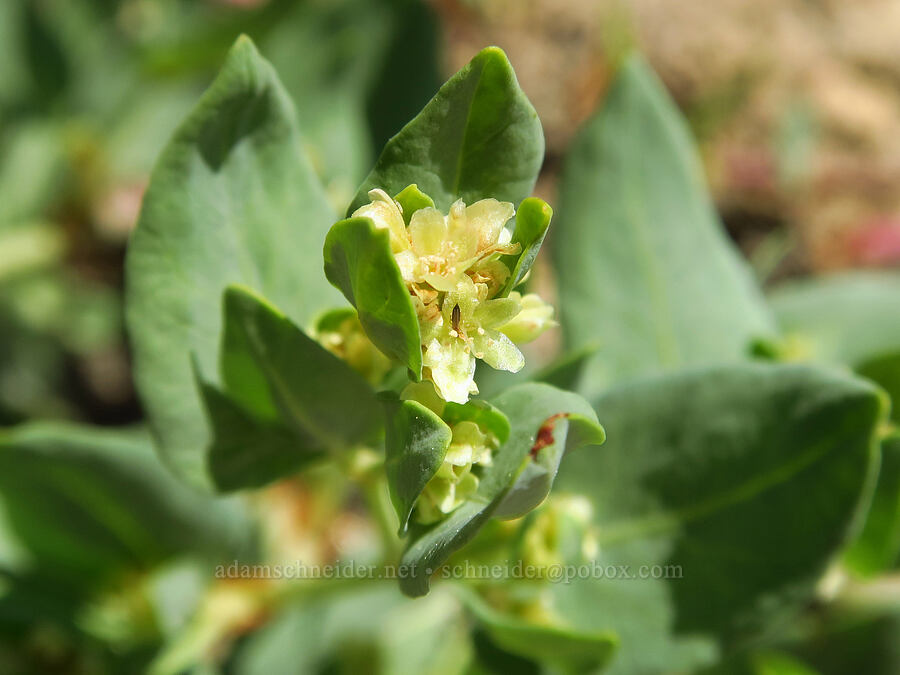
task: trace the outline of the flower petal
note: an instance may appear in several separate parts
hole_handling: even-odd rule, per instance
[[[371,203],[363,206],[353,212],[352,217],[368,217],[373,221],[376,227],[389,230],[392,251],[396,253],[409,248],[409,242],[405,224],[402,214],[398,205],[387,193],[380,189],[374,189],[368,193]]]
[[[467,207],[465,212],[468,228],[477,233],[479,250],[494,246],[497,242],[504,225],[512,218],[515,212],[513,204],[491,198],[481,200]]]
[[[447,233],[447,225],[445,216],[437,209],[429,207],[417,210],[412,216],[409,227],[409,234],[413,249],[418,256],[438,255],[442,252]]]
[[[470,393],[477,393],[477,388],[474,382],[475,358],[464,340],[449,337],[446,342],[442,343],[434,339],[428,344],[424,354],[423,364],[431,370],[431,379],[439,393],[444,400],[463,404],[467,402]]]
[[[483,359],[487,364],[496,369],[512,372],[518,372],[524,365],[524,357],[512,341],[505,334],[492,330],[487,330],[482,334],[476,334],[473,338],[473,344],[477,357]]]
[[[545,302],[536,294],[528,294],[523,297],[517,291],[509,294],[509,299],[520,299],[522,311],[507,323],[497,328],[515,343],[523,343],[528,342],[536,338],[547,329],[556,326],[557,322],[553,320],[554,308],[549,304]]]

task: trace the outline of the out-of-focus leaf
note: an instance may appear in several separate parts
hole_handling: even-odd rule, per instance
[[[769,650],[764,650],[738,656],[714,667],[702,670],[698,675],[821,675],[820,673],[794,657],[784,652]]]
[[[673,370],[696,364],[739,361],[747,357],[751,339],[773,332],[766,306],[748,270],[726,238],[702,180],[702,170],[679,112],[647,65],[634,55],[621,68],[601,108],[575,139],[565,164],[553,250],[559,278],[560,318],[570,350],[600,340],[600,349],[589,363],[581,390],[595,396],[610,384],[637,376]]]
[[[841,364],[857,367],[866,361],[886,354],[900,351],[900,312],[896,311],[900,303],[900,273],[870,272],[847,272],[834,276],[788,283],[774,290],[769,298],[780,327],[788,337],[797,340],[798,358]]]
[[[857,364],[856,371],[861,375],[875,382],[887,392],[892,400],[891,416],[894,423],[900,423],[900,350],[885,354]]]
[[[854,543],[845,554],[844,563],[858,574],[868,576],[891,570],[900,558],[900,435],[896,435],[882,442],[881,462],[877,486],[862,530]]]
[[[462,595],[464,602],[493,641],[502,648],[519,656],[533,659],[540,663],[554,666],[562,672],[580,673],[600,670],[612,659],[618,645],[618,639],[613,632],[583,632],[575,627],[559,626],[549,626],[533,623],[496,611],[474,593],[468,592]]]
[[[806,367],[745,364],[656,377],[619,387],[596,400],[609,439],[602,452],[573,454],[562,466],[555,489],[585,495],[592,500],[599,553],[595,565],[616,570],[617,578],[594,577],[551,586],[558,615],[582,630],[610,630],[620,634],[621,648],[610,673],[686,671],[715,663],[724,652],[779,620],[791,616],[812,599],[818,578],[846,541],[870,490],[877,460],[876,432],[886,413],[880,393],[864,380]]]
[[[347,214],[369,202],[367,192],[377,187],[393,195],[414,182],[434,200],[437,207],[446,212],[455,200],[461,198],[468,204],[489,197],[517,204],[530,194],[542,162],[544,146],[542,129],[535,111],[519,87],[506,55],[494,46],[481,51],[471,62],[448,81],[418,115],[387,143],[373,170],[362,184]]]
[[[369,338],[382,352],[407,368],[415,379],[421,378],[422,364],[421,338],[415,309],[391,250],[388,231],[376,227],[370,218],[351,218],[336,223],[327,234],[324,249],[325,275],[334,286],[339,289],[357,310],[360,322]]]
[[[471,656],[467,625],[460,603],[449,593],[436,592],[426,599],[413,601],[403,599],[392,584],[380,584],[376,582],[352,593],[336,593],[307,600],[288,609],[250,638],[236,658],[236,675],[298,675],[321,672],[329,667],[345,672],[367,672],[379,675],[452,675],[464,672]]]
[[[580,444],[596,442],[597,434],[602,432],[590,407],[580,396],[545,385],[532,383],[508,389],[492,402],[510,421],[510,436],[494,454],[492,464],[483,470],[477,492],[445,519],[430,527],[413,528],[410,543],[402,558],[401,565],[406,571],[400,580],[401,589],[408,595],[419,596],[428,593],[430,577],[452,553],[470,541],[515,487],[523,491],[507,509],[507,516],[520,515],[518,506],[539,503],[547,493],[542,491],[550,485],[544,481],[517,483],[529,467],[543,451],[556,452],[555,448],[574,449]]]
[[[178,554],[201,554],[213,559],[223,556],[234,556],[247,546],[252,534],[249,522],[236,502],[211,499],[187,489],[160,464],[143,434],[103,431],[63,424],[43,424],[18,428],[0,433],[0,495],[8,524],[31,557],[31,567],[87,589],[126,571],[143,571]]]
[[[6,138],[0,137],[0,231],[8,226],[39,217],[48,203],[55,197],[60,185],[65,149],[62,125],[51,123],[28,122],[13,126],[5,130]]]
[[[336,304],[337,295],[321,275],[320,248],[333,217],[323,193],[303,155],[293,107],[270,65],[262,59],[248,38],[240,38],[229,53],[221,73],[168,145],[155,169],[127,256],[127,320],[135,357],[136,381],[162,454],[175,471],[194,484],[209,486],[204,457],[210,434],[191,370],[191,354],[196,355],[202,375],[215,373],[221,324],[220,300],[225,287],[232,283],[246,283],[269,298],[300,326],[321,310]]]

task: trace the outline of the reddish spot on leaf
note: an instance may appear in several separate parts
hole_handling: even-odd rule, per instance
[[[544,448],[554,444],[554,439],[553,432],[557,419],[569,417],[569,413],[559,413],[550,417],[543,423],[539,429],[534,443],[529,454],[535,460],[538,452]]]

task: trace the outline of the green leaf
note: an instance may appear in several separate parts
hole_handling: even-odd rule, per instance
[[[460,595],[466,605],[493,641],[500,647],[514,654],[535,660],[543,664],[548,664],[563,672],[579,673],[592,672],[602,668],[610,662],[618,646],[618,639],[613,632],[584,632],[575,627],[551,626],[531,623],[495,610],[472,591],[463,592],[461,586]]]
[[[242,37],[233,46],[218,77],[166,147],[152,175],[136,231],[131,240],[126,263],[127,321],[135,357],[135,379],[165,462],[186,479],[200,486],[209,486],[204,454],[211,437],[191,370],[191,355],[195,353],[203,374],[215,373],[221,324],[220,302],[223,290],[229,283],[244,283],[255,288],[280,307],[299,325],[303,325],[318,312],[339,303],[338,296],[322,277],[319,252],[333,214],[304,156],[293,108],[270,65],[261,58],[248,38]]]
[[[875,382],[886,391],[893,402],[891,410],[891,419],[896,423],[900,423],[900,350],[885,354],[857,364],[856,371],[861,375]]]
[[[391,498],[400,522],[399,537],[406,534],[410,517],[416,501],[430,480],[441,466],[452,438],[451,429],[438,415],[418,402],[411,400],[399,401],[395,395],[387,394],[382,397],[386,408],[385,445],[385,466]]]
[[[506,442],[511,431],[509,420],[504,413],[486,401],[473,399],[464,404],[449,402],[445,404],[442,416],[448,425],[453,425],[465,421],[472,421],[493,434],[501,444]]]
[[[896,435],[882,442],[880,470],[878,480],[862,531],[844,556],[844,563],[857,574],[867,576],[891,570],[900,558],[900,436]]]
[[[889,353],[900,352],[900,313],[896,310],[900,302],[900,274],[891,272],[860,271],[785,284],[773,291],[769,298],[780,327],[788,337],[794,338],[801,353],[796,356],[818,361],[844,364],[856,368],[865,361]]]
[[[302,439],[312,438],[316,447],[338,450],[371,440],[381,428],[381,409],[374,392],[364,379],[341,360],[304,333],[274,307],[248,289],[230,285],[224,293],[225,339],[222,351],[222,377],[228,393],[249,410],[264,418],[277,416]]]
[[[64,581],[91,589],[117,575],[145,570],[179,554],[198,553],[216,561],[239,555],[249,545],[250,523],[237,501],[210,498],[188,489],[160,464],[144,434],[86,428],[68,424],[41,424],[25,426],[0,433],[0,498],[6,522],[30,555],[28,565]]]
[[[580,447],[584,445],[602,445],[606,439],[603,428],[590,418],[567,413],[557,418],[550,418],[542,425],[537,440],[530,450],[531,461],[527,462],[504,498],[493,513],[494,517],[510,519],[521,517],[541,504],[550,492],[561,462],[569,447]]]
[[[395,196],[394,200],[400,204],[405,224],[409,226],[412,215],[418,210],[429,207],[434,207],[434,202],[430,197],[419,190],[417,185],[413,184],[408,186]]]
[[[522,247],[520,253],[512,256],[506,256],[502,259],[510,266],[511,275],[500,295],[504,297],[517,286],[521,283],[533,265],[548,230],[553,213],[552,208],[541,199],[530,197],[522,202],[519,206],[516,213],[516,224],[512,239],[512,243],[519,243]]]
[[[531,452],[535,445],[541,427],[551,418],[563,414],[579,420],[572,428],[589,424],[598,430],[596,415],[581,397],[543,384],[530,383],[509,389],[492,402],[509,420],[511,430],[509,437],[494,454],[493,463],[482,472],[477,493],[443,520],[431,527],[414,529],[410,543],[402,558],[401,565],[406,571],[400,580],[401,589],[408,595],[419,596],[428,593],[430,577],[452,552],[460,548],[470,541],[501,504],[520,476],[532,461]],[[558,418],[553,431],[553,442],[572,450],[589,437],[583,433],[567,434],[570,425]]]
[[[347,213],[369,202],[367,192],[377,187],[393,195],[414,183],[434,200],[435,205],[445,213],[456,199],[462,199],[468,204],[488,197],[517,204],[531,193],[543,159],[544,145],[542,129],[534,109],[520,88],[506,55],[499,48],[490,47],[483,50],[465,67],[445,83],[423,110],[387,143],[373,170],[363,183]]]
[[[686,671],[716,662],[723,652],[779,620],[791,616],[814,597],[816,582],[846,541],[872,485],[877,458],[876,431],[886,414],[880,393],[863,379],[807,367],[746,364],[660,376],[621,386],[596,400],[609,438],[602,452],[575,453],[563,464],[554,489],[591,498],[599,552],[596,567],[627,566],[626,572],[667,578],[595,577],[552,586],[555,612],[582,630],[612,630],[621,636],[621,651],[610,672],[618,673]]]
[[[324,451],[315,445],[313,439],[303,439],[278,421],[260,420],[212,384],[202,380],[198,373],[198,383],[213,432],[213,436],[208,452],[209,472],[216,489],[223,492],[246,488],[261,487],[273,481],[301,470],[311,463],[324,457]]]
[[[336,223],[327,234],[324,249],[325,275],[334,286],[339,289],[357,310],[361,324],[370,340],[385,354],[407,368],[416,380],[421,379],[422,363],[422,352],[418,321],[413,304],[390,248],[388,231],[376,228],[370,218],[351,218]]]
[[[675,370],[689,365],[740,361],[747,356],[751,338],[773,332],[767,309],[746,268],[725,235],[702,180],[702,171],[680,113],[648,66],[637,57],[631,57],[621,68],[601,108],[574,141],[564,166],[553,252],[559,276],[560,316],[568,349],[601,340],[601,349],[588,365],[582,390],[595,396],[610,384],[641,375]]]

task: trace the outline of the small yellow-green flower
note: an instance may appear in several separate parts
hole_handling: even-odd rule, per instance
[[[320,344],[340,358],[372,384],[379,384],[391,367],[391,361],[379,350],[374,346],[365,333],[355,312],[351,310],[352,314],[349,314],[335,325],[319,330],[317,337]]]
[[[496,297],[509,279],[510,269],[500,257],[519,253],[520,245],[511,241],[511,231],[505,227],[516,212],[511,203],[486,198],[468,206],[457,200],[446,215],[431,206],[414,211],[406,228],[401,207],[381,189],[368,193],[373,202],[358,209],[353,215],[368,217],[379,227],[389,231],[392,251],[416,308],[422,341],[424,373],[444,400],[462,403],[478,391],[474,379],[476,359],[481,359],[496,369],[516,372],[524,366],[524,358],[514,343],[531,340],[552,324],[552,308],[535,295],[522,296],[515,292],[506,297]]]

